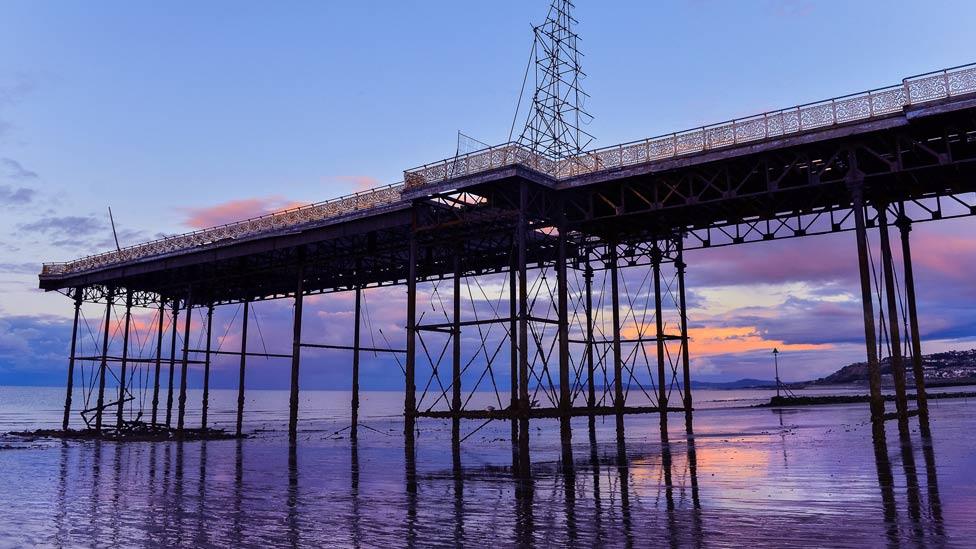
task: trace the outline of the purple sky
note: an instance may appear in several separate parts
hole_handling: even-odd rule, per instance
[[[6,3],[0,54],[0,384],[62,384],[70,331],[68,299],[35,290],[40,262],[69,259],[113,247],[105,206],[113,206],[123,245],[323,199],[399,179],[401,170],[453,154],[457,129],[490,143],[506,139],[530,42],[529,23],[544,17],[545,5],[511,1],[496,3],[304,4],[284,10],[222,2],[160,6],[110,2],[84,6]],[[597,147],[893,83],[912,74],[976,60],[970,39],[974,5],[960,1],[937,9],[910,2],[753,1],[736,4],[699,0],[650,5],[642,2],[579,3],[580,32]],[[694,378],[708,381],[771,376],[771,348],[779,347],[782,376],[789,381],[817,377],[864,356],[853,236],[842,234],[688,253]],[[976,247],[971,219],[919,224],[912,233],[925,352],[975,347]],[[351,295],[315,298],[306,314],[306,332],[340,344],[351,341]],[[403,341],[403,290],[394,288],[368,292],[374,320],[394,346]],[[341,353],[310,353],[302,382],[311,387],[346,387],[349,357]],[[268,349],[288,350],[289,302],[257,305]],[[369,358],[364,363],[364,387],[394,388],[402,381],[395,361]],[[281,360],[253,368],[253,386],[283,387]],[[219,360],[215,384],[233,386],[233,359]],[[223,334],[235,310],[219,312],[216,333]],[[236,324],[230,327],[225,345],[236,346]],[[94,329],[98,307],[85,307]]]

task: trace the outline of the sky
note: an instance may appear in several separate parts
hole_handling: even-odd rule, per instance
[[[114,247],[106,209],[112,206],[122,246],[401,180],[403,170],[455,154],[458,130],[490,144],[507,141],[531,41],[531,24],[545,18],[548,1],[297,2],[286,5],[252,2],[89,3],[4,1],[0,37],[0,384],[62,385],[70,336],[70,302],[64,297],[35,289],[41,262],[67,260]],[[603,146],[896,83],[906,76],[976,61],[972,32],[976,4],[969,2],[706,0],[579,2],[577,8],[591,132]],[[688,253],[694,378],[707,381],[771,377],[771,349],[778,346],[784,380],[817,378],[864,356],[853,236],[841,234]],[[976,292],[969,277],[976,267],[974,220],[920,224],[913,233],[925,352],[976,347],[976,314],[966,305]],[[317,300],[313,328],[340,344],[350,342],[351,297],[337,294]],[[375,320],[394,343],[403,338],[403,288],[373,290]],[[306,369],[303,385],[327,388],[348,386],[347,357],[321,357],[333,366]],[[288,302],[261,304],[268,344],[287,347]],[[390,359],[370,358],[364,368],[364,388],[396,388],[403,379]],[[253,386],[282,387],[279,364],[254,372]],[[214,383],[233,387],[233,365],[222,359]],[[221,311],[217,322],[233,345],[233,311]]]

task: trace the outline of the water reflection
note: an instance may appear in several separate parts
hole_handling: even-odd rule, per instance
[[[105,442],[65,442],[50,448],[51,505],[34,509],[36,538],[50,545],[316,546],[542,545],[705,546],[717,543],[750,544],[786,536],[796,545],[873,544],[884,535],[889,545],[950,545],[974,526],[945,521],[953,504],[945,505],[936,450],[967,456],[966,446],[923,429],[906,435],[894,424],[871,431],[870,426],[820,430],[803,426],[804,418],[749,411],[753,425],[707,424],[697,432],[661,430],[655,418],[579,418],[569,435],[554,423],[533,425],[529,457],[518,436],[511,441],[508,422],[495,424],[475,437],[461,437],[475,426],[417,425],[401,437],[399,425],[354,428],[346,439],[308,437],[295,445],[273,435],[246,440],[123,445]],[[958,482],[949,493],[957,511],[975,491],[959,491]]]

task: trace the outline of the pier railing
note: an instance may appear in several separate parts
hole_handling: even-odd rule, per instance
[[[43,264],[42,275],[60,275],[81,272],[121,263],[253,236],[279,229],[342,216],[357,211],[381,207],[401,200],[401,190],[413,190],[456,178],[510,165],[522,165],[559,180],[600,171],[693,154],[744,144],[774,139],[811,130],[881,117],[903,110],[907,106],[931,102],[976,92],[976,63],[905,78],[901,84],[746,117],[652,138],[596,149],[566,158],[556,159],[533,151],[517,143],[505,143],[404,171],[404,182],[365,191],[314,204],[277,212],[246,220],[160,239],[64,263]]]
[[[228,242],[274,231],[338,217],[359,211],[371,209],[395,203],[401,200],[402,183],[396,183],[312,204],[279,211],[240,221],[177,235],[165,237],[145,243],[126,247],[119,250],[88,256],[71,262],[43,264],[42,275],[60,275],[82,272],[120,263],[201,247],[220,242]]]
[[[418,167],[404,172],[405,189],[413,190],[454,178],[513,164],[523,165],[560,179],[652,161],[678,157],[737,145],[762,141],[822,128],[881,117],[900,111],[909,106],[976,92],[976,63],[905,78],[900,84],[778,110],[642,140],[597,149],[562,159],[554,159],[529,150],[516,143],[508,143]]]

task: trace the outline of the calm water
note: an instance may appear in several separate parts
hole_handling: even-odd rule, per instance
[[[976,423],[976,399],[932,401],[931,439],[922,439],[914,419],[910,436],[902,440],[894,423],[889,423],[884,447],[874,445],[865,404],[778,410],[729,407],[769,398],[766,391],[704,391],[699,391],[694,437],[685,436],[681,417],[673,414],[668,441],[663,443],[656,416],[627,416],[622,434],[612,418],[598,419],[590,430],[585,417],[574,421],[572,445],[562,446],[556,421],[533,420],[531,432],[531,480],[515,479],[508,423],[464,422],[460,452],[452,452],[449,422],[421,419],[413,448],[404,445],[398,393],[365,393],[362,422],[354,442],[348,428],[348,393],[307,391],[303,396],[300,442],[292,449],[280,432],[286,421],[287,393],[272,391],[250,391],[246,426],[255,436],[243,441],[125,444],[0,438],[0,545],[103,546],[389,546],[585,546],[752,546],[760,542],[780,546],[972,546],[976,534],[976,445],[971,437]],[[62,394],[57,389],[0,388],[0,431],[59,425]],[[236,392],[216,391],[211,414],[215,424],[231,425]]]

